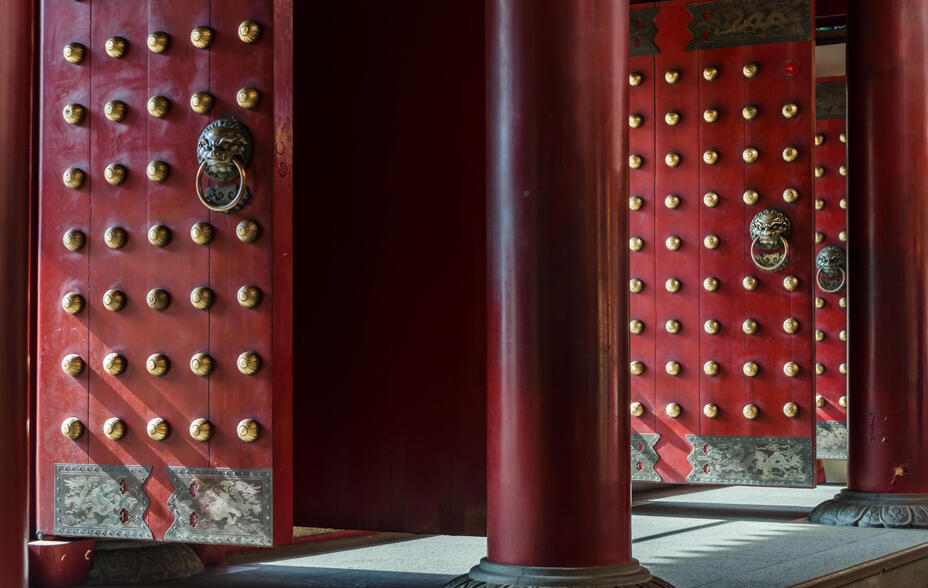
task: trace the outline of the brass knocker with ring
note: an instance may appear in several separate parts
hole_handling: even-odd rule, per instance
[[[829,245],[820,250],[816,256],[816,283],[819,289],[826,293],[833,294],[837,293],[845,287],[846,283],[846,256],[845,252],[841,247],[834,245]],[[823,276],[826,283],[837,281],[840,275],[840,280],[836,286],[830,287],[822,282]]]
[[[246,182],[246,169],[251,158],[252,146],[251,136],[247,128],[236,120],[231,118],[218,120],[209,124],[201,133],[197,147],[197,157],[200,164],[196,175],[195,184],[197,195],[203,205],[213,211],[227,213],[242,208],[251,197]],[[211,186],[204,190],[202,185],[204,174],[214,180],[221,182],[229,182],[237,179],[237,188],[233,185],[223,185]]]
[[[751,222],[749,231],[752,238],[750,252],[753,263],[760,269],[767,272],[775,272],[786,266],[789,261],[789,245],[788,240],[791,230],[791,221],[786,214],[776,209],[767,209],[755,215]],[[773,263],[768,263],[765,258],[770,256],[782,246],[783,251]],[[755,250],[758,245],[767,253],[758,254]]]

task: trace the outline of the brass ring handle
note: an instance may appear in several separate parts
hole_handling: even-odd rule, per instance
[[[846,271],[842,268],[838,268],[841,273],[841,281],[839,285],[833,289],[829,289],[823,286],[820,280],[822,269],[819,269],[816,274],[816,283],[819,289],[826,293],[833,294],[838,293],[845,286],[846,280]]]
[[[760,237],[755,237],[752,242],[750,249],[750,253],[754,264],[761,269],[768,272],[774,272],[783,268],[788,262],[789,245],[786,239],[781,235],[779,238],[784,248],[783,255],[777,263],[772,265],[765,265],[759,262],[758,261],[754,253],[754,249]]]
[[[235,166],[239,175],[240,179],[239,187],[236,195],[229,204],[221,206],[217,206],[210,203],[205,197],[202,188],[202,178],[206,166],[206,162],[201,163],[198,169],[195,182],[197,195],[204,206],[213,211],[220,212],[227,212],[234,209],[244,197],[246,185],[246,173],[243,167],[236,158],[232,158],[231,161]]]

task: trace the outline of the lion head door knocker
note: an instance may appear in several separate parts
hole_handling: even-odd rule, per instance
[[[780,270],[788,264],[789,247],[788,240],[791,230],[791,221],[786,214],[776,209],[767,209],[755,215],[750,224],[750,235],[752,239],[750,250],[752,260],[757,267],[768,272],[774,272]],[[756,251],[759,245],[760,251]]]
[[[226,213],[242,208],[249,199],[250,194],[246,184],[246,172],[252,153],[252,141],[248,129],[238,121],[232,118],[216,120],[205,127],[199,138],[197,146],[197,155],[199,166],[196,177],[196,192],[202,204],[211,210]],[[205,192],[202,185],[204,173],[213,180],[226,183],[207,187]]]
[[[816,282],[819,289],[826,293],[833,294],[839,292],[846,284],[846,256],[845,252],[841,247],[834,245],[829,245],[820,250],[816,256]]]

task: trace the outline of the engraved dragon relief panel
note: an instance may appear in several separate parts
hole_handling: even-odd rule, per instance
[[[655,470],[655,465],[660,458],[654,447],[657,442],[660,438],[660,435],[655,433],[631,433],[631,475],[633,481],[645,481],[662,482],[660,475]]]
[[[66,536],[87,536],[108,538],[153,539],[152,531],[142,518],[151,503],[142,487],[153,469],[148,466],[109,466],[90,464],[55,464],[55,504],[54,533]]]
[[[817,421],[817,428],[816,455],[817,459],[847,459],[847,448],[848,438],[847,425],[845,421]]]
[[[688,28],[693,37],[686,47],[688,51],[752,45],[811,40],[813,24],[811,0],[718,0],[711,2],[698,3],[687,5],[687,9],[693,16]]]
[[[813,484],[814,462],[812,439],[800,437],[758,437],[685,435],[692,448],[687,459],[693,468],[686,481],[693,483],[809,487]]]
[[[168,502],[175,519],[165,535],[165,540],[170,541],[268,546],[272,544],[273,521],[272,512],[273,507],[272,478],[270,469],[249,470],[245,469],[189,468],[168,466],[168,474],[175,488]]]

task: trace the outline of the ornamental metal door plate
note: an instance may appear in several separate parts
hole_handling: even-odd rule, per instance
[[[168,475],[174,486],[174,492],[167,502],[175,519],[165,535],[165,541],[265,546],[272,546],[273,516],[272,472],[268,469],[189,468],[167,467]]]
[[[142,487],[152,471],[152,467],[84,464],[55,464],[55,502],[54,533],[66,536],[87,536],[107,538],[153,539],[152,531],[142,518],[151,503]]]

